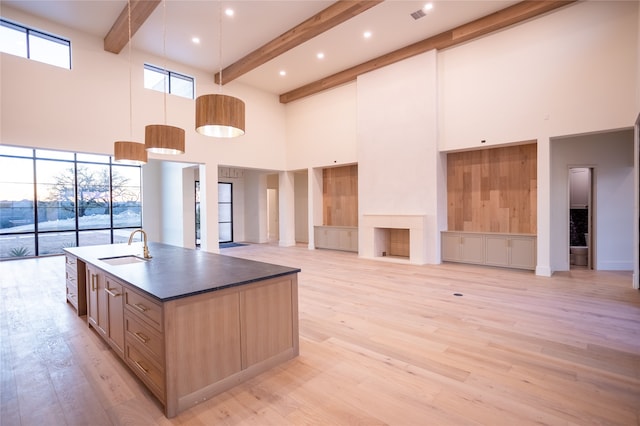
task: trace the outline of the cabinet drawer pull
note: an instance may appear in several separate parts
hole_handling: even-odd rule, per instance
[[[146,344],[149,342],[150,338],[140,332],[135,332],[134,334],[142,343]]]
[[[139,362],[134,360],[134,364],[141,370],[146,374],[150,373],[149,372],[149,370],[142,366]]]
[[[95,274],[91,274],[91,285],[92,291],[96,291],[97,289],[97,287],[95,281],[97,277],[97,275]]]
[[[105,287],[105,292],[114,297],[118,297],[122,294],[120,293],[114,293],[113,290]]]
[[[132,305],[141,312],[145,313],[148,309],[147,307],[140,303],[137,303]]]

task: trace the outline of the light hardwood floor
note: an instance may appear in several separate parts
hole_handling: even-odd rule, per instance
[[[554,274],[551,278],[537,277],[530,272],[461,265],[414,266],[359,259],[356,254],[321,250],[311,251],[304,246],[282,248],[272,245],[251,245],[222,250],[223,254],[299,267],[300,356],[252,380],[199,405],[170,420],[165,418],[158,403],[92,329],[65,303],[64,260],[60,257],[0,262],[1,425],[314,425],[540,425],[638,425],[640,421],[640,293],[630,288],[631,273],[580,271]]]

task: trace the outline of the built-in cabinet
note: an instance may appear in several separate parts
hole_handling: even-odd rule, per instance
[[[329,249],[357,252],[358,250],[358,227],[334,226],[314,226],[314,239],[316,248]]]
[[[536,236],[523,234],[481,233],[473,232],[445,231],[441,233],[442,251],[442,260],[455,262],[479,264],[504,267],[534,270],[536,265]]]
[[[65,257],[65,269],[66,291],[66,296],[67,302],[73,306],[79,316],[85,315],[87,312],[85,276],[84,271],[84,264],[74,256],[67,254]],[[78,262],[80,262],[80,269],[78,266]]]

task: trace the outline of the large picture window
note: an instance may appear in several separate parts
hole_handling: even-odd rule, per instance
[[[59,254],[66,247],[126,242],[132,229],[141,228],[141,166],[114,164],[110,156],[96,155],[0,146],[0,258]]]

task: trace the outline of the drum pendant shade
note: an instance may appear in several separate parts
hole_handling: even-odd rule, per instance
[[[146,151],[159,154],[183,154],[185,151],[185,129],[167,125],[147,125],[145,128],[145,143]]]
[[[243,101],[237,98],[231,96],[220,94],[211,94],[201,96],[196,99],[196,131],[201,134],[207,136],[223,138],[231,138],[243,135],[245,132],[245,105]]]
[[[125,164],[140,165],[147,163],[147,152],[145,148],[145,144],[128,141],[116,141],[114,144],[114,161]]]

